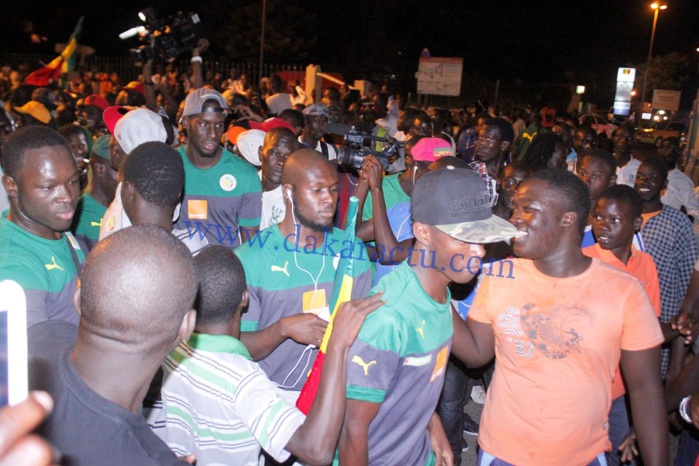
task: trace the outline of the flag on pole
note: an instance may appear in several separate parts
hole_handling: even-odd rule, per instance
[[[336,312],[340,305],[352,299],[353,279],[353,254],[349,254],[349,257],[341,257],[336,270],[329,308],[332,313],[317,355],[306,382],[296,403],[297,408],[305,414],[309,412],[318,390],[322,368],[328,343],[333,330],[333,323]],[[356,219],[358,200],[355,196],[351,196],[349,203],[346,226],[342,244],[353,244],[355,239]]]
[[[29,74],[25,79],[26,84],[42,87],[48,86],[52,82],[58,81],[61,73],[67,73],[75,69],[75,65],[77,60],[78,44],[78,40],[82,32],[82,28],[84,17],[80,17],[78,22],[64,49],[59,56],[54,59],[47,65]]]

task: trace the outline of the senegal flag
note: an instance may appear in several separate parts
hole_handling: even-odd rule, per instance
[[[339,306],[345,302],[351,300],[353,285],[353,254],[349,254],[350,257],[345,258],[341,257],[336,270],[329,308],[332,313],[318,353],[305,384],[296,403],[298,409],[307,415],[318,391],[321,373],[328,342],[333,329],[334,317]],[[342,244],[352,244],[355,239],[356,218],[358,203],[358,199],[353,195],[349,201],[346,226]]]
[[[25,83],[31,85],[41,87],[47,86],[52,82],[57,81],[62,73],[68,73],[74,69],[77,60],[78,40],[82,32],[82,26],[84,17],[80,17],[78,22],[64,49],[61,54],[44,67],[37,70],[28,75],[25,79]]]

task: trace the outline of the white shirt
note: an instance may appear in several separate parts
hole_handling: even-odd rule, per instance
[[[663,192],[661,198],[662,203],[680,210],[683,205],[687,213],[695,218],[695,223],[699,223],[699,199],[695,194],[694,185],[691,179],[677,168],[674,168],[668,172],[667,187]]]
[[[0,190],[0,214],[6,210],[8,210],[10,207],[9,199],[7,194],[3,186]]]
[[[277,93],[273,95],[266,98],[265,101],[269,109],[271,114],[277,115],[284,110],[293,108],[292,102],[291,95],[286,93]]]
[[[285,217],[286,209],[281,185],[270,191],[263,191],[262,196],[262,206],[260,226],[260,231],[265,229],[272,225],[280,223]],[[261,171],[259,174],[261,180]]]
[[[110,204],[104,215],[100,228],[99,241],[100,241],[116,231],[129,227],[132,225],[125,211],[124,211],[121,199],[122,182],[119,182],[115,194],[115,198]]]
[[[625,166],[617,168],[617,184],[624,184],[634,188],[634,183],[636,175],[638,169],[641,164],[640,160],[636,159],[632,156],[629,162]]]
[[[122,205],[121,195],[122,183],[120,182],[117,187],[114,200],[110,204],[102,220],[100,229],[99,242],[116,231],[133,226]],[[198,252],[209,244],[206,238],[193,232],[173,230],[172,234],[182,241],[193,255],[196,255]],[[176,221],[180,214],[181,203],[178,203],[174,210],[173,219],[173,223]]]

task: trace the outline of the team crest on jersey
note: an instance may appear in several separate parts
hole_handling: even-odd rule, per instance
[[[219,184],[222,190],[230,192],[236,188],[237,182],[236,178],[231,174],[225,174],[219,179]]]

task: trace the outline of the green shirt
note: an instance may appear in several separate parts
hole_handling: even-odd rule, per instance
[[[86,256],[71,233],[67,232],[58,240],[48,240],[30,233],[9,220],[6,213],[0,219],[0,280],[8,279],[17,282],[24,290],[27,303],[27,325],[31,326],[43,321],[56,319],[77,325],[79,320],[73,301],[73,295],[78,283],[77,269],[71,251],[71,244],[78,260],[82,262]]]
[[[406,202],[410,203],[411,199],[405,192],[400,185],[399,178],[400,174],[394,174],[396,175],[385,176],[382,182],[382,187],[386,208],[390,209],[397,204]],[[369,191],[363,207],[362,220],[365,221],[373,217],[372,195],[370,190]]]
[[[434,461],[426,428],[436,408],[442,388],[451,345],[453,330],[448,288],[445,303],[436,302],[426,293],[412,269],[407,263],[403,263],[382,279],[372,292],[383,291],[386,304],[367,316],[357,339],[350,349],[348,357],[347,382],[347,398],[381,404],[369,427],[368,436],[369,464],[425,465]]]
[[[276,224],[262,231],[249,242],[235,250],[244,267],[249,295],[249,306],[242,316],[241,331],[263,330],[283,318],[309,312],[320,314],[328,311],[335,277],[341,254],[353,258],[352,277],[353,281],[352,298],[365,297],[371,286],[371,276],[367,254],[360,240],[356,239],[352,244],[344,244],[344,232],[336,227],[329,233],[324,242],[316,247],[295,245],[293,235],[286,239]],[[317,349],[308,350],[306,346],[287,339],[259,363],[271,380],[290,390],[301,390],[307,378],[308,371],[313,363]]]
[[[191,163],[186,152],[186,146],[182,146],[179,150],[183,160],[185,173],[185,186],[180,216],[175,225],[175,230],[184,230],[191,236],[197,235],[201,239],[205,238],[211,244],[222,244],[233,248],[240,244],[239,227],[259,227],[262,204],[262,189],[256,168],[224,149],[220,160],[212,167],[205,169],[198,168]]]
[[[99,240],[100,227],[107,208],[95,200],[93,196],[86,193],[80,199],[78,203],[72,227],[71,228],[75,237],[85,244],[89,252]]]

